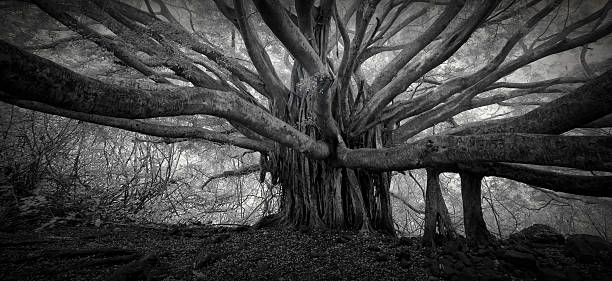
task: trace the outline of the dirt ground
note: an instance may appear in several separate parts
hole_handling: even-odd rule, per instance
[[[200,226],[174,227],[144,226],[109,224],[98,227],[90,226],[59,226],[39,231],[23,229],[12,232],[0,232],[0,280],[254,280],[517,280],[612,280],[612,254],[595,255],[585,252],[587,260],[579,259],[568,246],[570,240],[555,232],[547,232],[547,226],[536,228],[534,234],[525,233],[533,238],[520,236],[486,245],[469,246],[460,240],[446,242],[433,249],[422,248],[419,238],[397,238],[373,235],[365,236],[349,232],[325,231],[301,231],[278,228],[220,227]],[[602,245],[612,246],[609,242],[601,240]],[[589,246],[573,243],[581,247]]]
[[[421,250],[416,238],[399,240],[386,237],[364,237],[350,233],[330,232],[303,232],[272,228],[253,230],[244,228],[198,227],[162,229],[132,226],[109,225],[101,227],[58,227],[38,232],[23,230],[12,233],[0,233],[0,280],[427,280]]]

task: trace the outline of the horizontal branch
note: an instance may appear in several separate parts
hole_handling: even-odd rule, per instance
[[[67,110],[32,101],[20,100],[13,99],[0,91],[0,100],[23,108],[70,118],[88,122],[100,125],[108,126],[148,135],[166,138],[183,138],[205,140],[221,144],[228,144],[243,148],[264,152],[268,152],[273,150],[273,144],[270,142],[259,141],[243,137],[232,136],[222,133],[197,127],[160,125],[138,120],[110,117]]]
[[[553,171],[540,168],[535,168],[524,165],[509,164],[501,163],[482,163],[474,164],[460,163],[457,165],[460,170],[483,175],[501,177],[540,187],[557,192],[562,192],[576,195],[580,195],[604,197],[612,197],[612,176],[593,176],[579,175]]]
[[[586,170],[593,170],[612,171],[612,137],[559,136],[555,135],[509,134],[490,134],[488,135],[449,136],[442,135],[434,136],[425,139],[391,148],[375,149],[347,149],[341,146],[338,151],[338,160],[340,164],[350,168],[362,168],[387,171],[412,169],[444,165],[450,165],[460,162],[507,162],[529,164],[571,167]]]
[[[53,62],[25,52],[10,44],[0,40],[0,89],[18,100],[31,100],[68,110],[98,115],[130,119],[199,114],[211,115],[235,121],[264,136],[305,154],[309,157],[319,159],[328,157],[330,153],[329,147],[324,143],[318,142],[255,105],[246,101],[233,92],[225,92],[201,88],[176,87],[176,89],[159,91],[149,91],[106,84],[94,79],[83,76]]]

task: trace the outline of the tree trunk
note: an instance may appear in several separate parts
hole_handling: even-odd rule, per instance
[[[375,172],[358,169],[339,168],[334,164],[333,159],[325,160],[315,160],[308,158],[298,151],[281,146],[277,146],[274,152],[266,157],[264,163],[266,170],[270,172],[273,184],[279,184],[281,188],[281,199],[279,215],[279,223],[296,227],[315,228],[348,229],[364,232],[376,231],[385,234],[394,235],[394,228],[391,213],[389,189],[391,177],[390,172]],[[354,141],[352,145],[367,146],[375,146],[377,133],[364,135],[359,141]],[[318,134],[317,129],[311,125],[305,125],[302,118],[297,118],[298,128],[309,134]]]
[[[441,193],[439,181],[439,173],[441,172],[431,169],[427,169],[427,179],[425,219],[425,227],[423,237],[423,244],[426,246],[435,246],[437,241],[440,239],[456,238],[456,233],[451,223],[450,217],[443,197]]]
[[[323,228],[359,230],[365,233],[373,231],[391,235],[395,234],[391,212],[389,191],[391,176],[390,172],[376,172],[359,169],[341,168],[334,164],[334,159],[316,160],[306,157],[303,153],[283,146],[276,146],[274,151],[264,158],[264,169],[271,173],[272,184],[279,184],[281,188],[280,209],[277,219],[280,224],[303,228]],[[313,111],[315,105],[313,95],[319,93],[318,85],[308,84],[308,78],[304,78],[305,83],[298,83],[303,75],[301,69],[293,68],[292,86],[295,92],[290,94],[286,104],[278,104],[269,106],[275,116],[295,126],[300,131],[314,138],[323,138],[321,130],[313,120],[317,117]],[[374,148],[383,146],[386,140],[382,133],[382,128],[378,126],[359,136],[352,139],[345,144],[349,147],[354,148],[370,147]],[[340,106],[334,107],[333,116],[339,126],[338,130],[343,134],[345,113]],[[326,138],[328,142],[333,144],[339,141]]]
[[[374,231],[386,234],[393,235],[394,231],[389,198],[390,173],[380,173],[335,167],[331,161],[318,161],[306,158],[301,154],[290,149],[279,147],[277,152],[270,155],[266,161],[272,176],[272,183],[281,185],[281,198],[278,222],[283,225],[311,229],[323,228],[359,230],[363,232],[369,232]]]
[[[468,240],[474,243],[478,243],[487,242],[492,237],[488,231],[485,223],[483,217],[481,205],[481,181],[484,176],[481,175],[463,172],[464,173],[460,173],[461,181],[461,188],[463,205],[465,233]]]

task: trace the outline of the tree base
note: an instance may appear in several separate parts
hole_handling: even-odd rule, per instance
[[[361,228],[351,227],[343,227],[339,228],[335,227],[329,227],[322,224],[318,224],[314,226],[311,226],[300,224],[293,222],[286,216],[281,213],[277,213],[262,217],[251,227],[256,230],[266,228],[282,228],[293,229],[302,232],[321,230],[319,231],[347,231],[360,236],[365,237],[376,236],[378,235],[395,237],[395,232],[390,233],[387,231],[380,231],[368,226],[370,224],[364,224]]]

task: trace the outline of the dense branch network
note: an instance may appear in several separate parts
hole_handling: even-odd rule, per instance
[[[6,41],[0,41],[0,100],[21,107],[166,138],[194,138],[229,144],[270,155],[281,145],[315,160],[325,160],[338,167],[386,171],[433,167],[442,169],[505,177],[554,190],[592,196],[612,196],[607,188],[612,182],[610,176],[592,176],[556,173],[540,167],[557,166],[612,172],[612,139],[608,136],[567,136],[562,133],[581,127],[609,127],[612,110],[612,72],[588,70],[589,78],[568,76],[529,82],[506,81],[512,74],[538,60],[599,41],[612,33],[612,21],[606,20],[611,1],[551,32],[541,28],[563,1],[513,1],[508,5],[495,1],[451,1],[442,5],[425,1],[355,1],[349,4],[333,0],[287,2],[274,0],[238,1],[215,0],[215,7],[241,35],[248,61],[230,55],[197,32],[190,17],[191,30],[161,1],[145,1],[146,9],[138,8],[140,1],[63,1],[33,0],[34,5],[75,33],[70,37],[26,48],[30,50],[55,47],[71,40],[89,40],[156,85],[166,86],[140,89],[114,84],[98,77],[88,77],[33,54]],[[431,79],[449,60],[458,58],[463,47],[473,48],[474,40],[513,20],[516,26],[496,35],[492,50],[470,71],[448,74],[446,79]],[[424,133],[466,111],[493,105],[539,107],[521,116],[497,120],[470,123],[424,138]],[[240,133],[231,135],[202,128],[159,125],[144,119],[157,117],[204,114],[225,118]],[[284,81],[264,40],[268,35],[293,58],[291,81]],[[371,79],[363,74],[391,52],[397,52]],[[512,102],[531,95],[549,95],[555,99],[550,102]],[[306,107],[313,111],[311,124],[307,119],[296,122],[290,118]],[[368,134],[374,135],[373,147],[357,147]],[[112,35],[102,32],[96,25],[103,25]],[[171,74],[156,71],[160,67],[171,70]],[[262,31],[257,26],[260,22],[268,27]],[[541,165],[536,168],[512,163]],[[560,181],[544,181],[552,175]],[[417,26],[418,32],[411,33],[410,26]],[[192,86],[178,86],[177,80]]]

